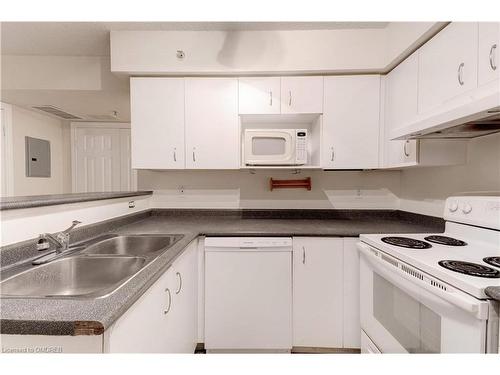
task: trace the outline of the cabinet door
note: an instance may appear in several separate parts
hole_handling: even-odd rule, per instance
[[[356,238],[344,238],[344,255],[343,259],[344,265],[344,286],[343,291],[344,295],[343,332],[343,348],[360,348],[360,310],[359,271],[359,253],[355,244],[360,241],[358,237]]]
[[[495,80],[499,79],[500,75],[500,23],[496,22],[488,23],[480,22],[479,25],[478,72],[478,82],[480,86]]]
[[[355,169],[378,168],[379,154],[380,75],[364,75],[362,76],[337,76],[325,77],[323,128],[322,167],[337,169]]]
[[[239,86],[239,114],[280,114],[280,77],[263,77],[261,78],[239,78],[238,82]]]
[[[173,325],[171,314],[173,307],[173,273],[170,268],[105,332],[104,344],[105,352],[114,353],[167,353],[171,351],[172,341],[168,333]]]
[[[183,253],[179,259],[172,265],[174,281],[172,287],[173,302],[174,304],[170,318],[173,323],[169,327],[169,332],[166,333],[170,344],[170,352],[183,353],[194,353],[197,342],[197,293],[198,273],[197,262],[198,258],[197,247],[197,241],[193,241]]]
[[[477,87],[477,73],[478,23],[453,22],[439,33],[419,50],[419,75],[418,110],[419,114],[430,112],[449,103],[453,99]]]
[[[185,109],[186,131],[186,168],[195,169],[239,169],[239,143],[238,100],[238,80],[231,78],[190,78],[185,80]]]
[[[337,238],[293,237],[293,345],[303,347],[318,347],[341,348],[343,344],[343,239]]]
[[[402,140],[391,140],[391,131],[407,124],[417,116],[418,76],[418,53],[414,53],[394,69],[386,76],[385,107],[385,116],[384,147],[384,167],[392,167],[414,165],[417,163],[417,140],[412,140],[408,141]]]
[[[323,113],[323,77],[313,76],[308,77],[281,77],[281,113],[286,114],[298,114],[319,113]]]
[[[131,150],[132,168],[159,169],[184,169],[184,78],[131,78],[130,85],[131,113]]]

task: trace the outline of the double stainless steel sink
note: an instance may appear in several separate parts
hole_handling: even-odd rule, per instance
[[[184,236],[176,234],[166,235],[119,235],[111,234],[98,237],[89,241],[77,244],[64,253],[60,258],[38,266],[25,265],[0,283],[0,296],[5,297],[40,298],[51,297],[97,298],[110,294],[119,288],[140,271],[149,263],[166,251]]]

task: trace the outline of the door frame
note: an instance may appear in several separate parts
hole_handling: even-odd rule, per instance
[[[0,130],[4,132],[5,144],[5,159],[2,163],[6,170],[5,173],[6,178],[5,187],[5,191],[2,192],[4,196],[12,196],[14,193],[14,168],[13,145],[13,137],[12,114],[12,105],[0,101],[0,109],[5,115],[5,123],[1,123],[2,129]],[[2,181],[2,186],[4,183]]]
[[[71,142],[71,165],[72,187],[72,192],[75,193],[76,181],[76,157],[75,153],[76,149],[76,129],[89,128],[97,129],[95,128],[110,129],[130,129],[131,127],[130,123],[120,122],[70,122]],[[132,173],[132,183],[131,190],[137,189],[137,173]]]

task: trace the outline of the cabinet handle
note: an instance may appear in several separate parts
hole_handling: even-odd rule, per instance
[[[196,162],[195,150],[193,148],[192,154],[192,158],[193,162]]]
[[[289,101],[288,105],[291,106],[292,104],[292,94],[290,89],[289,92]]]
[[[497,68],[497,66],[495,60],[495,51],[497,47],[497,45],[496,43],[491,46],[490,51],[489,57],[490,67],[493,69],[491,70],[496,70]]]
[[[334,150],[333,146],[332,148],[331,146],[331,160],[333,163],[335,155]]]
[[[273,98],[272,91],[270,91],[269,95],[270,93],[270,100],[269,105],[272,106],[273,104]]]
[[[458,81],[461,86],[465,85],[464,84],[463,77],[463,69],[465,64],[463,62],[459,65],[457,74],[458,76]]]
[[[175,294],[179,294],[181,292],[182,286],[182,277],[180,273],[178,272],[176,272],[176,275],[179,279],[179,286],[177,291],[175,291]]]
[[[166,288],[165,291],[168,295],[168,303],[167,307],[164,311],[163,313],[166,315],[170,311],[171,307],[172,301],[171,293],[169,288]]]
[[[407,146],[409,143],[409,142],[407,139],[404,144],[404,154],[407,158],[408,156],[409,158],[410,154],[407,150]]]
[[[303,251],[302,262],[304,265],[306,261],[306,251],[304,246],[302,246]]]
[[[177,161],[176,156],[176,151],[174,148],[173,155],[173,159],[175,163]]]

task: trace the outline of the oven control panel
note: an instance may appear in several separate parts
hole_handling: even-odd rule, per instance
[[[451,197],[446,200],[444,216],[445,220],[483,227],[487,228],[500,230],[500,192],[499,195],[471,196],[459,196]]]

